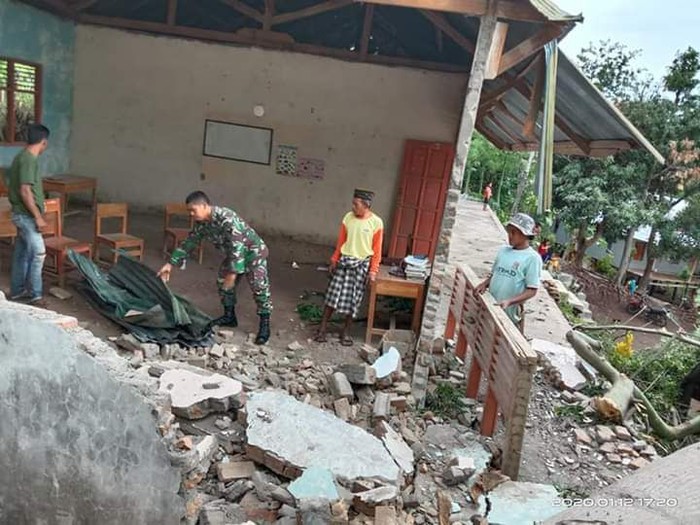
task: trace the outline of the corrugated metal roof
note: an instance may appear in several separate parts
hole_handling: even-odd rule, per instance
[[[556,113],[557,119],[554,139],[559,152],[573,154],[587,153],[593,156],[603,156],[631,148],[645,149],[660,162],[664,162],[663,157],[654,147],[624,116],[583,74],[564,53],[560,51],[557,79]],[[523,123],[530,107],[530,98],[538,71],[537,67],[531,67],[521,79],[503,94],[498,103],[490,107],[481,107],[483,119],[479,121],[478,129],[499,146],[505,149],[524,150],[537,150],[537,141],[525,136],[523,132]],[[497,91],[512,82],[517,73],[484,83],[484,90],[486,94],[482,99],[488,105],[488,93]],[[535,134],[539,137],[542,115],[540,111],[536,120]],[[590,151],[581,151],[580,143],[590,146]],[[528,65],[523,65],[518,71],[523,72]]]
[[[583,22],[583,17],[581,14],[577,15],[571,15],[560,8],[553,2],[549,0],[528,0],[529,4],[539,12],[551,22]]]

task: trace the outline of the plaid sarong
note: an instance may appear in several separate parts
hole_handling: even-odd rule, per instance
[[[337,313],[357,317],[360,305],[361,305],[366,287],[366,280],[369,270],[370,258],[362,260],[343,255],[337,264],[335,272],[332,277],[327,290],[325,300],[325,305],[334,309]]]

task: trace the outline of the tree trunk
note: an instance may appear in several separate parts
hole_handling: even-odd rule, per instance
[[[522,160],[522,168],[519,174],[515,198],[511,210],[511,216],[518,212],[520,208],[520,204],[529,180],[529,176],[532,164],[535,157],[535,152],[530,152],[527,158]]]
[[[639,288],[642,293],[645,293],[651,279],[651,275],[655,261],[656,255],[655,244],[655,240],[657,232],[656,227],[652,227],[649,238],[647,242],[646,257],[646,263],[644,272],[639,284]]]
[[[634,246],[634,235],[636,231],[636,228],[630,227],[625,238],[625,239],[622,257],[615,277],[615,283],[619,286],[623,286],[626,273],[629,267],[630,260],[633,246]]]
[[[592,400],[597,412],[603,419],[621,422],[633,398],[634,385],[633,381],[623,374],[620,374],[609,391],[607,391],[603,397],[596,397]]]
[[[579,226],[576,236],[574,260],[573,263],[576,268],[581,268],[584,260],[586,249],[586,233],[588,224],[584,219]]]
[[[639,400],[646,408],[649,418],[649,423],[657,435],[664,439],[675,440],[683,439],[687,436],[700,433],[700,415],[690,420],[675,426],[668,425],[659,415],[653,406],[641,390],[635,386],[633,394],[634,398]],[[591,365],[609,381],[614,384],[618,381],[621,374],[602,356],[593,348],[600,348],[600,343],[583,334],[571,330],[567,335],[567,339],[579,356]]]

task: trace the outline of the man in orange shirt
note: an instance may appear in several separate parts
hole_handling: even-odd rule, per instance
[[[485,211],[487,208],[490,202],[492,195],[493,191],[491,182],[490,182],[484,187],[483,194],[483,210]]]
[[[370,210],[374,195],[371,191],[355,189],[352,202],[352,211],[347,213],[343,218],[335,251],[331,259],[330,269],[331,279],[326,293],[324,313],[319,330],[315,338],[316,342],[325,342],[328,322],[334,312],[345,315],[346,319],[340,337],[341,345],[352,346],[353,341],[348,332],[353,319],[357,314],[363,298],[367,283],[375,280],[379,270],[383,237],[383,220]]]

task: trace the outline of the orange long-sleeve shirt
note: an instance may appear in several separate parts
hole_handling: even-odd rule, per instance
[[[350,211],[344,217],[341,224],[335,251],[331,259],[332,263],[337,263],[342,255],[345,255],[359,259],[365,259],[371,256],[370,265],[370,272],[378,272],[381,259],[383,236],[383,220],[371,211],[367,218],[358,218]]]

